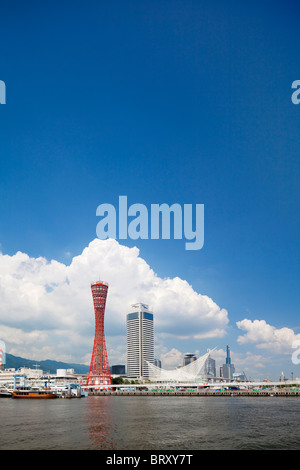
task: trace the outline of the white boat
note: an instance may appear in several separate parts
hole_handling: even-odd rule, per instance
[[[11,397],[12,395],[12,394],[8,389],[2,388],[0,390],[0,398]]]

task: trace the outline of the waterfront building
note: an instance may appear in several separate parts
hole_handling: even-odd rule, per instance
[[[205,373],[207,377],[207,378],[216,377],[216,361],[210,356],[209,355],[205,363]]]
[[[26,382],[26,375],[22,372],[19,369],[17,372],[15,368],[11,368],[3,371],[0,371],[0,387],[7,387],[12,388],[14,384],[15,378],[19,379],[17,381],[18,386],[23,386]]]
[[[191,363],[192,362],[196,361],[197,359],[196,355],[191,353],[187,353],[184,355],[183,362],[183,367]]]
[[[4,350],[0,349],[0,370],[2,370],[2,365],[4,361],[3,358],[4,353],[3,355],[3,351]]]
[[[131,311],[127,315],[126,323],[127,331],[127,376],[145,379],[149,379],[149,370],[148,365],[149,363],[154,364],[154,326],[153,313],[149,310],[149,306],[141,303],[138,303],[131,306]]]
[[[227,349],[226,362],[227,363],[223,364],[223,369],[222,367],[223,373],[223,377],[228,379],[232,379],[235,372],[235,368],[233,364],[231,363],[230,350],[229,346],[227,344],[226,351]]]
[[[161,368],[161,361],[158,359],[154,359],[154,365],[159,368]]]
[[[72,384],[81,384],[85,383],[87,378],[86,375],[80,374],[75,372],[74,369],[57,369],[56,374],[43,371],[42,369],[32,369],[23,367],[25,368],[14,369],[16,368],[5,369],[4,371],[0,371],[0,386],[7,387],[10,389],[16,386],[26,386],[42,387],[47,386],[51,387]]]
[[[114,375],[125,375],[125,365],[112,365],[110,371],[111,369],[111,374]]]
[[[282,372],[279,379],[280,382],[283,382],[287,380],[285,376],[284,372]]]
[[[242,373],[235,373],[233,374],[233,378],[236,382],[237,381],[243,382],[247,380],[245,373],[244,372]]]

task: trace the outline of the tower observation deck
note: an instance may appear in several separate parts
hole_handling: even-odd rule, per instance
[[[95,333],[94,342],[90,366],[87,382],[87,386],[98,388],[98,387],[103,386],[111,385],[112,383],[110,371],[107,354],[104,331],[104,318],[106,301],[108,290],[108,283],[100,281],[91,285],[95,316]]]

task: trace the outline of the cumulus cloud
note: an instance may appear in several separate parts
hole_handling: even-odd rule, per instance
[[[155,335],[188,338],[207,338],[224,336],[228,322],[228,313],[207,296],[199,294],[185,280],[178,278],[160,278],[140,256],[138,248],[128,248],[111,239],[107,240],[94,239],[83,251],[80,255],[74,257],[69,265],[54,260],[50,261],[42,257],[33,258],[25,253],[18,252],[12,256],[0,254],[0,336],[7,343],[7,352],[39,360],[46,359],[69,360],[88,363],[93,343],[94,329],[94,315],[90,284],[98,279],[110,283],[105,316],[105,331],[108,346],[108,354],[119,355],[124,359],[124,347],[120,347],[120,340],[126,333],[125,319],[132,303],[141,302],[149,304],[153,310],[155,317]]]
[[[167,369],[173,369],[179,366],[179,365],[182,366],[183,362],[183,354],[177,349],[176,348],[172,348],[171,350],[161,354],[160,358],[162,363],[162,368]]]
[[[236,323],[238,328],[247,332],[243,335],[238,337],[237,342],[242,345],[251,343],[256,345],[257,348],[264,349],[274,353],[282,354],[285,353],[291,353],[291,349],[294,342],[300,340],[300,334],[296,334],[292,329],[285,327],[278,329],[271,325],[267,324],[265,320],[256,320],[252,321],[248,319],[245,319]]]

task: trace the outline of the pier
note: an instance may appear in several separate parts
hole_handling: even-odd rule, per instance
[[[221,391],[209,390],[201,391],[197,390],[193,391],[172,391],[168,390],[164,391],[112,391],[107,390],[105,391],[93,391],[88,393],[88,396],[170,396],[176,397],[180,396],[189,397],[255,397],[300,397],[300,391],[281,391],[261,390],[257,391],[249,390],[229,390]]]

